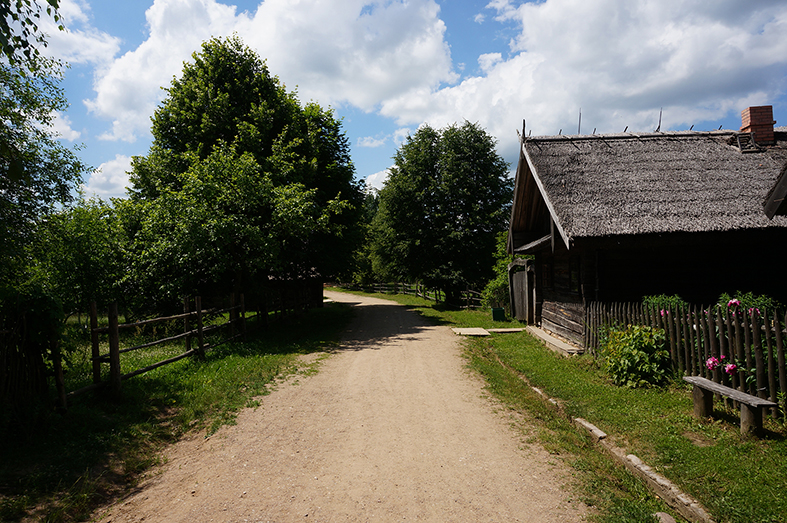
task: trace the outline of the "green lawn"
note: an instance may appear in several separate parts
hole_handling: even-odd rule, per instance
[[[691,389],[677,378],[664,388],[630,389],[614,386],[591,356],[566,358],[556,354],[526,333],[492,335],[487,338],[467,339],[465,345],[469,364],[486,378],[491,392],[538,424],[539,439],[549,450],[564,457],[576,469],[583,498],[600,509],[599,521],[641,521],[661,505],[619,467],[610,465],[607,456],[596,449],[567,420],[545,404],[518,376],[524,376],[534,386],[561,401],[568,416],[585,418],[701,502],[717,521],[737,523],[787,522],[787,428],[783,422],[766,419],[766,436],[761,439],[741,439],[738,412],[722,409],[712,421],[700,421],[692,417]],[[411,296],[376,295],[406,304],[425,316],[443,324],[466,327],[519,326],[513,323],[492,322],[490,311],[447,311]]]

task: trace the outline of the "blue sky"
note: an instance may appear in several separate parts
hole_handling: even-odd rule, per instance
[[[787,1],[779,0],[548,0],[529,2],[513,0],[237,0],[60,0],[67,33],[50,28],[48,53],[70,63],[63,84],[71,107],[57,119],[57,129],[67,144],[81,144],[80,157],[97,170],[85,181],[86,192],[107,198],[124,195],[130,156],[146,154],[150,145],[150,118],[170,82],[204,40],[236,34],[262,57],[290,91],[297,88],[301,102],[315,101],[336,111],[348,136],[358,177],[380,187],[397,146],[423,122],[440,128],[465,119],[478,123],[498,140],[498,151],[514,168],[518,152],[517,132],[524,118],[532,135],[576,134],[580,109],[583,132],[653,131],[663,110],[661,130],[740,128],[740,111],[751,105],[773,105],[776,125],[787,125]]]

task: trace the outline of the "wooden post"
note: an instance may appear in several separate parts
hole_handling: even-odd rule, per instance
[[[120,364],[119,341],[118,314],[117,302],[113,302],[110,306],[109,311],[109,345],[110,367],[110,388],[113,393],[119,393],[121,389],[121,375]]]
[[[184,300],[184,314],[188,314],[190,311],[190,297],[185,295]],[[190,316],[186,316],[184,319],[184,332],[188,332],[191,330],[190,323]],[[187,335],[185,339],[185,347],[186,351],[191,350],[191,335]]]
[[[93,383],[100,383],[101,379],[101,363],[99,359],[100,355],[99,334],[95,331],[98,327],[97,308],[96,302],[92,300],[91,305],[90,327],[91,329],[91,342],[92,348],[91,352],[92,358],[92,369]]]
[[[246,310],[245,307],[245,303],[244,294],[240,294],[240,313],[242,334],[243,340],[246,341],[247,339]]]
[[[198,345],[196,353],[199,359],[205,360],[204,345],[203,320],[202,315],[202,310],[201,297],[196,295],[195,300],[195,306],[197,314]]]
[[[747,359],[745,354],[742,336],[742,327],[739,314],[737,312],[733,314],[733,321],[735,333],[735,352],[731,351],[731,361],[733,357],[745,362]],[[744,381],[738,373],[734,377],[734,382],[737,381],[737,389],[745,392],[747,387]]]
[[[753,311],[750,318],[752,329],[752,345],[751,352],[753,352],[756,369],[756,395],[761,398],[768,398],[767,390],[765,362],[763,356],[761,334],[756,311]]]
[[[787,370],[785,367],[785,359],[784,346],[782,332],[782,325],[780,322],[780,317],[778,312],[774,314],[774,325],[776,341],[777,359],[777,363],[779,375],[779,386],[780,390],[783,394],[782,403],[782,407],[783,411],[787,412]],[[785,317],[785,323],[787,323],[787,314]]]
[[[67,408],[67,400],[65,388],[64,379],[61,356],[59,341],[54,339],[50,343],[55,377],[55,381],[58,398],[58,405],[64,412]]]
[[[763,314],[763,322],[765,330],[765,336],[768,358],[768,375],[769,395],[768,399],[773,402],[777,402],[776,362],[774,356],[774,348],[772,340],[771,323],[769,320],[768,311],[764,309]],[[775,417],[778,415],[778,408],[774,407],[771,414]]]
[[[230,330],[230,337],[234,337],[236,328],[235,321],[237,317],[237,312],[235,308],[235,293],[233,292],[230,296],[230,312],[229,316]]]

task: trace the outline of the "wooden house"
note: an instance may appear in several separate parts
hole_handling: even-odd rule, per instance
[[[510,278],[516,318],[529,321],[581,345],[585,307],[591,302],[640,301],[644,295],[676,294],[695,304],[715,303],[721,293],[739,291],[766,294],[787,303],[787,205],[782,205],[787,188],[787,128],[774,128],[770,107],[746,109],[742,131],[625,133],[617,134],[538,137],[523,139],[517,169],[508,242],[509,254],[534,254],[534,260],[511,268],[526,269]]]

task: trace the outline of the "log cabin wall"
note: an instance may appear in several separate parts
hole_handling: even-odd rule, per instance
[[[584,315],[583,280],[588,278],[588,272],[585,266],[588,262],[584,253],[563,251],[555,254],[541,254],[536,257],[536,277],[540,279],[536,286],[541,289],[536,298],[541,302],[540,315],[540,326],[545,329],[561,336],[582,347],[584,330],[583,323]]]

